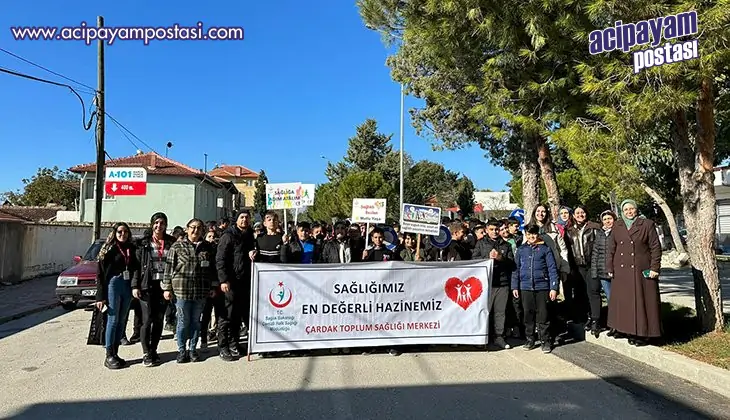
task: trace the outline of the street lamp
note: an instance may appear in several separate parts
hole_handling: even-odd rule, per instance
[[[400,188],[399,213],[400,225],[403,226],[403,216],[402,212],[404,200],[404,84],[401,84],[400,109]]]

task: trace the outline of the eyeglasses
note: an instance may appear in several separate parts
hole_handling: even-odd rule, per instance
[[[194,230],[202,230],[204,227],[201,225],[192,225],[188,227],[191,229]]]

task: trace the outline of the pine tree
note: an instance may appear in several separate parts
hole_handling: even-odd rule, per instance
[[[261,170],[255,183],[254,210],[262,219],[267,210],[266,184],[268,183],[268,179],[266,175],[264,170]]]

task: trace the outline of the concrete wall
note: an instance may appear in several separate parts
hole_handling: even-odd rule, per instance
[[[91,243],[92,231],[92,226],[34,225],[25,225],[22,249],[22,261],[23,279],[58,273],[73,265],[73,255],[83,255]],[[104,231],[102,236],[107,235]]]
[[[144,196],[118,196],[102,202],[102,222],[109,222],[124,221],[128,223],[143,223],[148,224],[151,216],[156,212],[161,211],[167,214],[170,226],[184,226],[194,215],[196,188],[200,181],[191,177],[185,177],[148,175],[147,194]],[[82,219],[85,222],[93,222],[95,205],[93,198],[84,200]],[[87,182],[83,188],[93,187],[93,182]],[[214,201],[212,205],[213,212],[217,209]],[[84,197],[84,190],[80,195]]]
[[[22,277],[22,261],[21,257],[22,253],[20,245],[23,239],[24,227],[23,223],[12,221],[0,221],[0,282],[13,283],[19,281]]]
[[[91,243],[92,233],[92,225],[68,224],[38,224],[10,223],[0,222],[0,281],[13,283],[19,281],[41,276],[57,274],[73,265],[73,255],[84,255]],[[143,229],[131,227],[133,236],[140,236]],[[111,229],[110,227],[102,227],[102,238],[106,238]]]

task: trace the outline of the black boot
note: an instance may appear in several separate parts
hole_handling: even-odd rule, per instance
[[[117,361],[119,363],[120,367],[125,367],[127,366],[127,362],[123,359],[118,356],[119,343],[113,347],[113,356]]]
[[[590,329],[591,333],[595,338],[599,338],[600,332],[599,322],[594,320],[591,324],[591,328]]]
[[[119,362],[115,357],[113,348],[107,348],[106,351],[106,356],[104,364],[104,366],[110,369],[114,370],[122,368],[122,367]]]
[[[610,337],[613,337],[617,335],[617,331],[615,329],[611,328],[609,330],[606,335]]]

